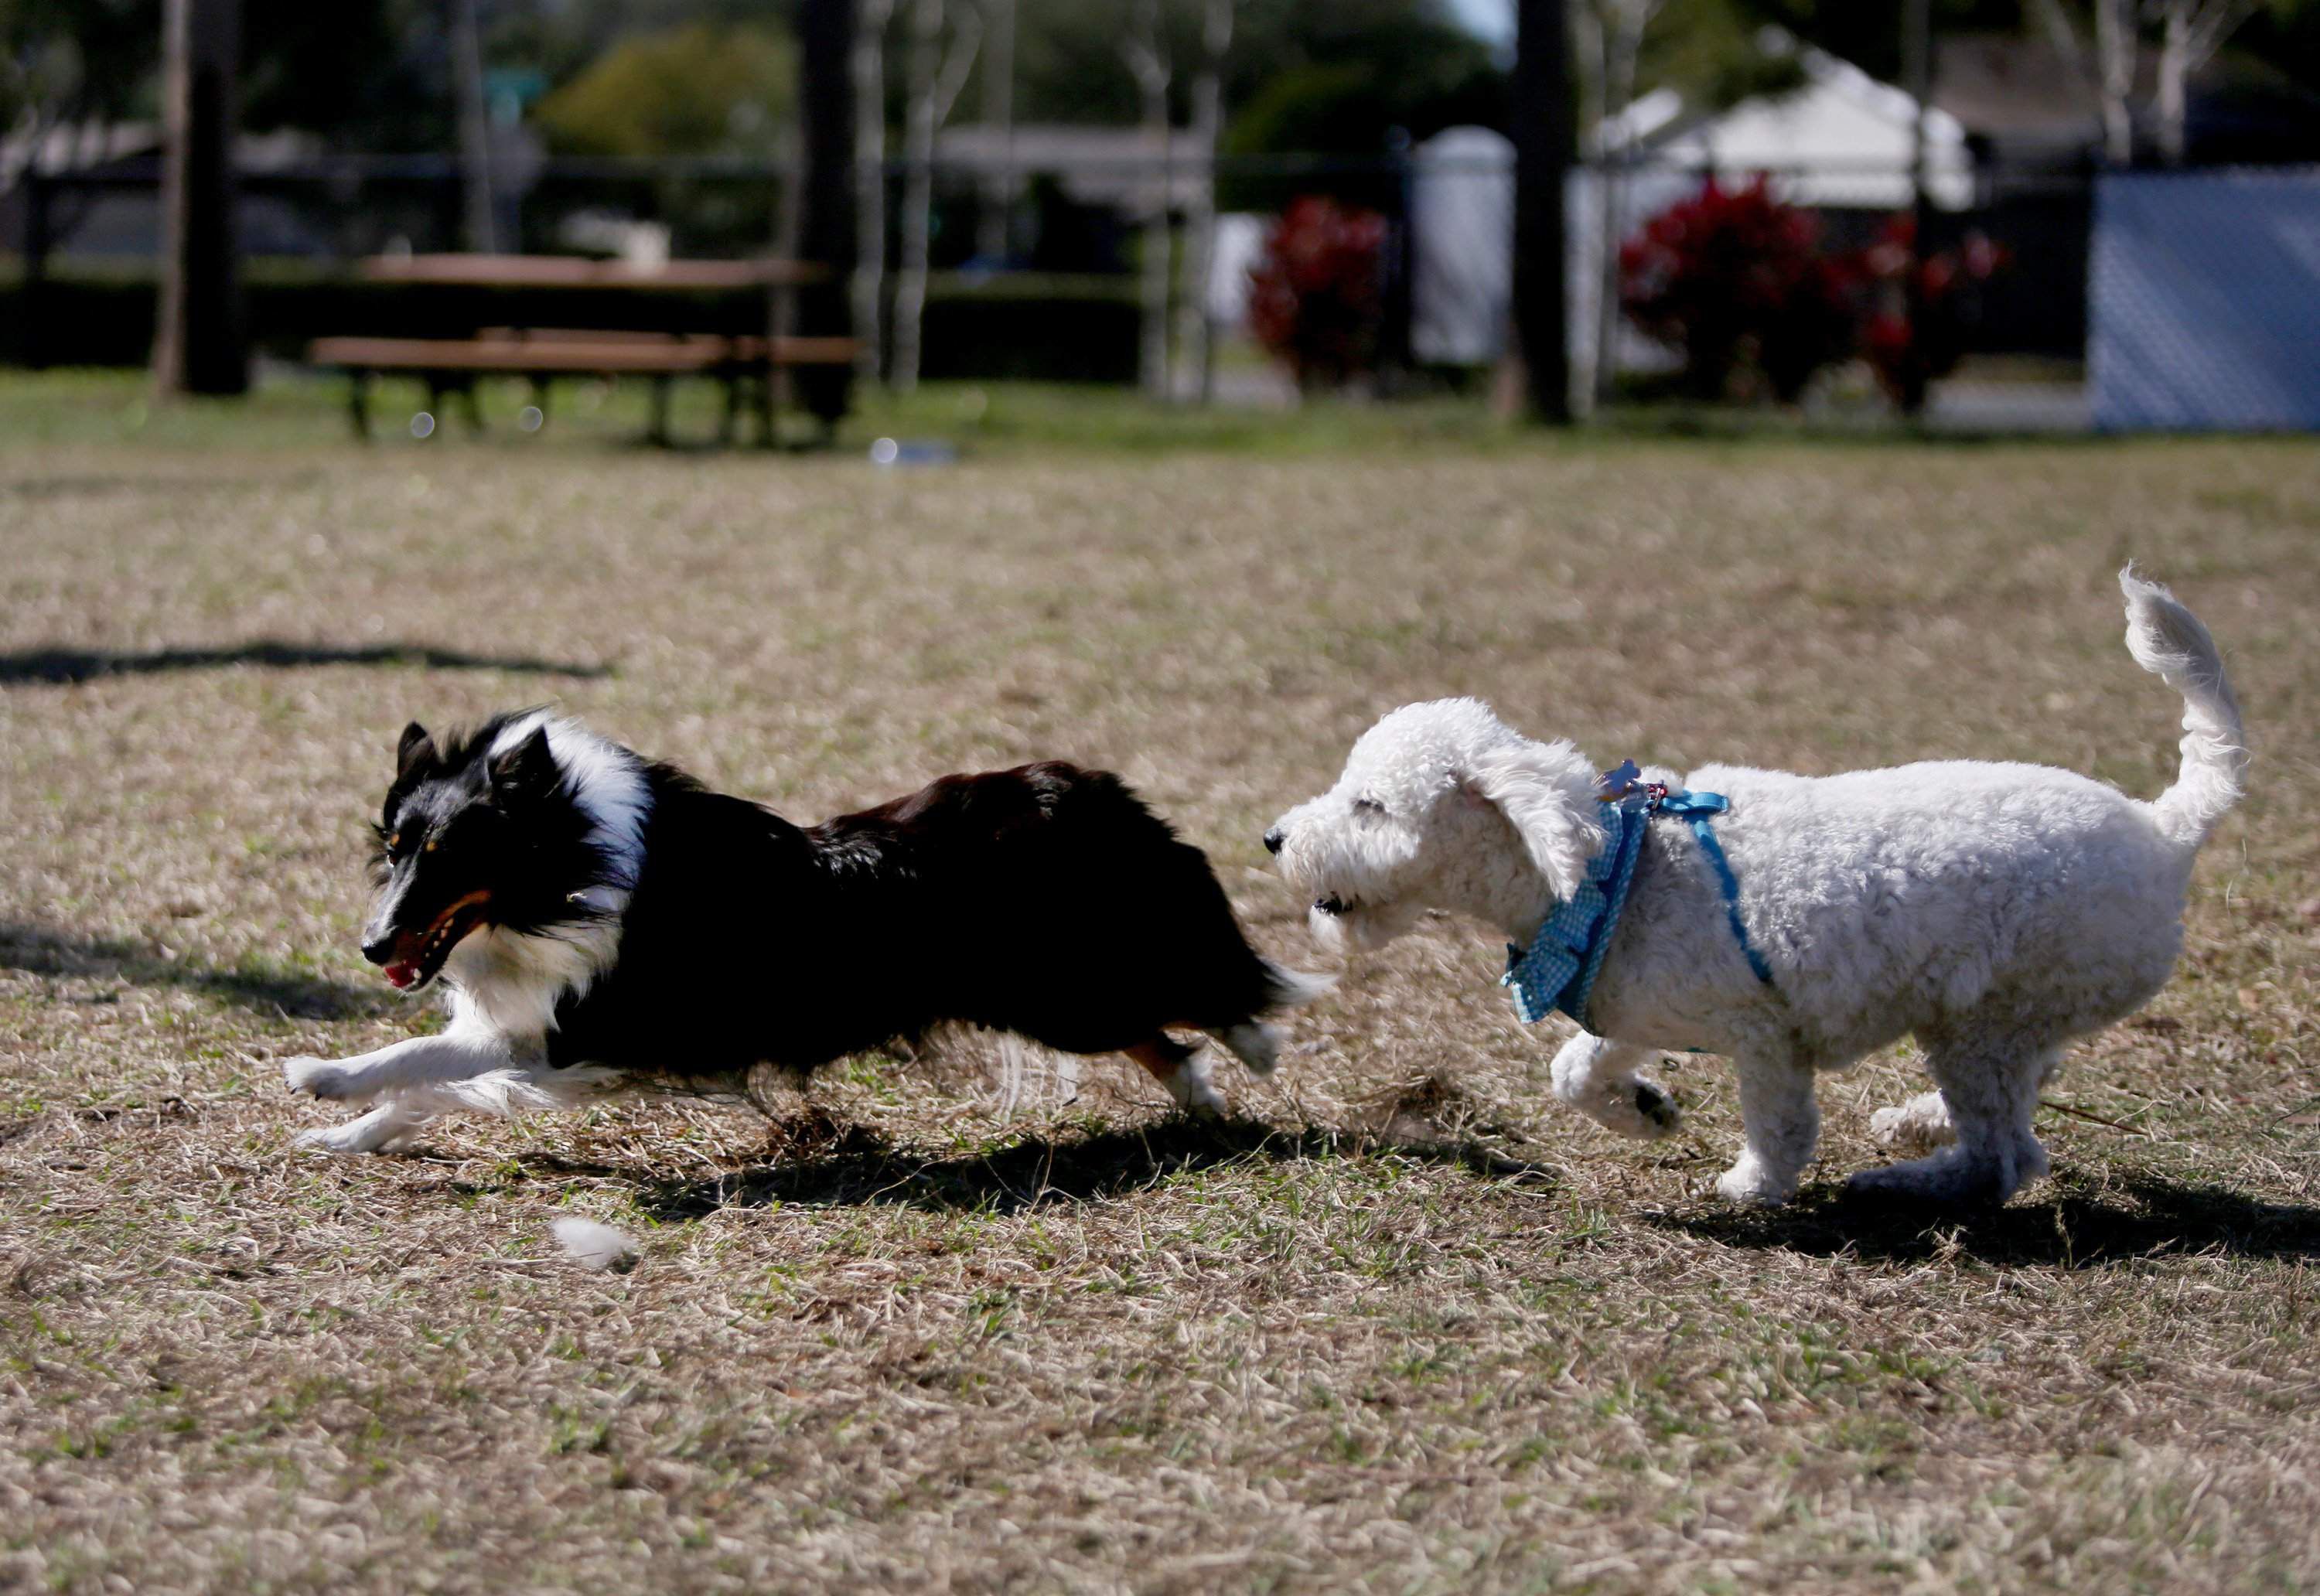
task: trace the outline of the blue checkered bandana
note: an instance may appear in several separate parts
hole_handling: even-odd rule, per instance
[[[1654,814],[1664,813],[1687,819],[1716,875],[1729,924],[1755,975],[1767,985],[1772,981],[1769,965],[1749,938],[1737,909],[1738,885],[1708,820],[1729,806],[1722,794],[1675,791],[1639,782],[1636,765],[1630,760],[1602,776],[1599,791],[1607,840],[1588,864],[1585,879],[1572,898],[1554,906],[1528,949],[1509,946],[1509,967],[1500,984],[1509,988],[1517,1012],[1523,1023],[1535,1023],[1558,1010],[1586,1027],[1589,999],[1628,894],[1645,830]]]

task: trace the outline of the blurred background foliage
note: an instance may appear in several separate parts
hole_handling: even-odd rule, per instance
[[[796,108],[798,59],[792,39],[758,25],[699,22],[619,40],[536,105],[532,119],[555,153],[632,157],[773,154],[784,141]]]
[[[487,68],[529,84],[524,111],[553,150],[603,154],[760,153],[771,148],[795,102],[793,0],[477,0]],[[1467,25],[1482,6],[1453,10],[1447,0],[1239,0],[1223,76],[1228,152],[1375,152],[1400,129],[1417,140],[1454,123],[1504,124],[1506,51]],[[442,0],[245,0],[245,126],[308,130],[334,150],[377,152],[440,151],[456,141],[448,40],[449,8]],[[0,0],[0,130],[156,115],[161,0]],[[1666,0],[1645,43],[1640,82],[1679,88],[1693,105],[1718,106],[1794,80],[1794,58],[1760,48],[1763,30],[1772,25],[1890,81],[1901,71],[1892,6],[1855,0]],[[1136,83],[1121,63],[1122,6],[1076,0],[1017,0],[1014,113],[1018,122],[1131,124],[1139,115]],[[2234,47],[2308,88],[2320,89],[2320,5],[2306,0],[2267,0],[2236,36]],[[1934,0],[1943,32],[2035,30],[2039,0]],[[1181,122],[1199,50],[1201,0],[1162,0],[1162,46],[1179,67],[1171,91]],[[971,84],[954,120],[980,115]]]

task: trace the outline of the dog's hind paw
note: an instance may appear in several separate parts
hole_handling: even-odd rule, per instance
[[[1797,1189],[1793,1180],[1782,1181],[1753,1156],[1745,1155],[1736,1164],[1718,1177],[1715,1183],[1717,1193],[1726,1201],[1748,1206],[1772,1207],[1783,1205],[1793,1198]]]
[[[307,1130],[295,1138],[293,1145],[302,1150],[336,1156],[355,1156],[391,1150],[412,1138],[421,1122],[391,1102],[342,1124]]]
[[[1955,1140],[1955,1130],[1945,1102],[1939,1092],[1924,1093],[1901,1104],[1874,1111],[1869,1123],[1871,1138],[1881,1147],[1898,1150],[1929,1151]]]
[[[2035,1139],[2025,1137],[2017,1142],[1992,1147],[1952,1145],[1927,1156],[1856,1173],[1844,1185],[1847,1197],[1870,1200],[1899,1199],[1929,1205],[1959,1208],[1993,1207],[2003,1203],[2023,1185],[2047,1174],[2049,1156]]]

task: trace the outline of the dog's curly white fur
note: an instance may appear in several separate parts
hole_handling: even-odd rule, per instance
[[[1793,1195],[1818,1138],[1814,1075],[1914,1032],[1940,1090],[1877,1115],[1872,1129],[1886,1145],[1938,1151],[1853,1177],[1853,1187],[1941,1202],[2001,1200],[2048,1167],[2031,1118],[2065,1043],[2132,1013],[2164,985],[2180,948],[2180,916],[2195,852],[2242,793],[2246,761],[2238,707],[2213,639],[2189,610],[2130,569],[2122,573],[2131,655],[2185,698],[2182,773],[2160,799],[2141,803],[2084,775],[2044,766],[1953,760],[1815,778],[1734,766],[1645,775],[1730,798],[1715,830],[1738,877],[1740,914],[1773,978],[1760,982],[1727,920],[1717,880],[1688,828],[1653,825],[1589,1009],[1602,1035],[1581,1033],[1561,1048],[1551,1069],[1554,1096],[1617,1132],[1656,1138],[1678,1124],[1667,1091],[1639,1073],[1654,1049],[1727,1054],[1736,1065],[1745,1148],[1717,1186],[1733,1201],[1779,1204]],[[1388,714],[1357,741],[1336,785],[1283,816],[1266,838],[1288,882],[1315,902],[1310,920],[1324,943],[1373,947],[1400,934],[1428,907],[1465,912],[1527,946],[1552,904],[1571,895],[1603,840],[1593,765],[1569,742],[1538,742],[1515,732],[1480,702],[1461,698],[1409,705]]]

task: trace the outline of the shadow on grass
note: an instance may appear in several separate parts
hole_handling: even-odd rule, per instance
[[[1961,1252],[1991,1264],[2077,1268],[2098,1267],[2153,1256],[2210,1254],[2243,1258],[2320,1258],[2320,1209],[2265,1200],[2210,1184],[2185,1184],[2149,1174],[2129,1174],[2098,1184],[2071,1176],[2056,1177],[2034,1200],[1998,1209],[1936,1213],[1829,1192],[1774,1211],[1731,1211],[1653,1214],[1645,1222],[1738,1248],[1776,1248],[1824,1256],[1844,1254],[1871,1259],[1911,1261]]]
[[[525,656],[489,656],[404,643],[349,647],[292,644],[271,639],[223,648],[168,649],[142,652],[37,648],[0,655],[0,685],[23,683],[68,685],[111,676],[140,675],[249,664],[276,669],[345,665],[418,667],[433,669],[469,669],[599,678],[613,674],[609,665],[548,660]]]
[[[639,1205],[661,1222],[693,1220],[722,1209],[790,1204],[818,1207],[892,1205],[937,1211],[981,1211],[1011,1215],[1047,1202],[1097,1202],[1146,1188],[1177,1175],[1240,1163],[1284,1162],[1382,1153],[1462,1167],[1492,1177],[1551,1182],[1556,1171],[1508,1157],[1473,1141],[1394,1141],[1315,1129],[1284,1130],[1246,1120],[1208,1122],[1177,1119],[1138,1129],[1093,1129],[1078,1137],[1033,1137],[983,1154],[932,1158],[904,1153],[859,1127],[841,1127],[821,1150],[711,1177],[639,1183]],[[548,1159],[552,1174],[591,1173]]]
[[[139,986],[168,986],[198,992],[260,1013],[280,1013],[295,1018],[332,1020],[380,1017],[398,1011],[402,1005],[388,993],[292,970],[255,959],[230,969],[166,957],[158,948],[111,939],[85,939],[20,922],[0,920],[0,967],[44,975],[86,977]]]

